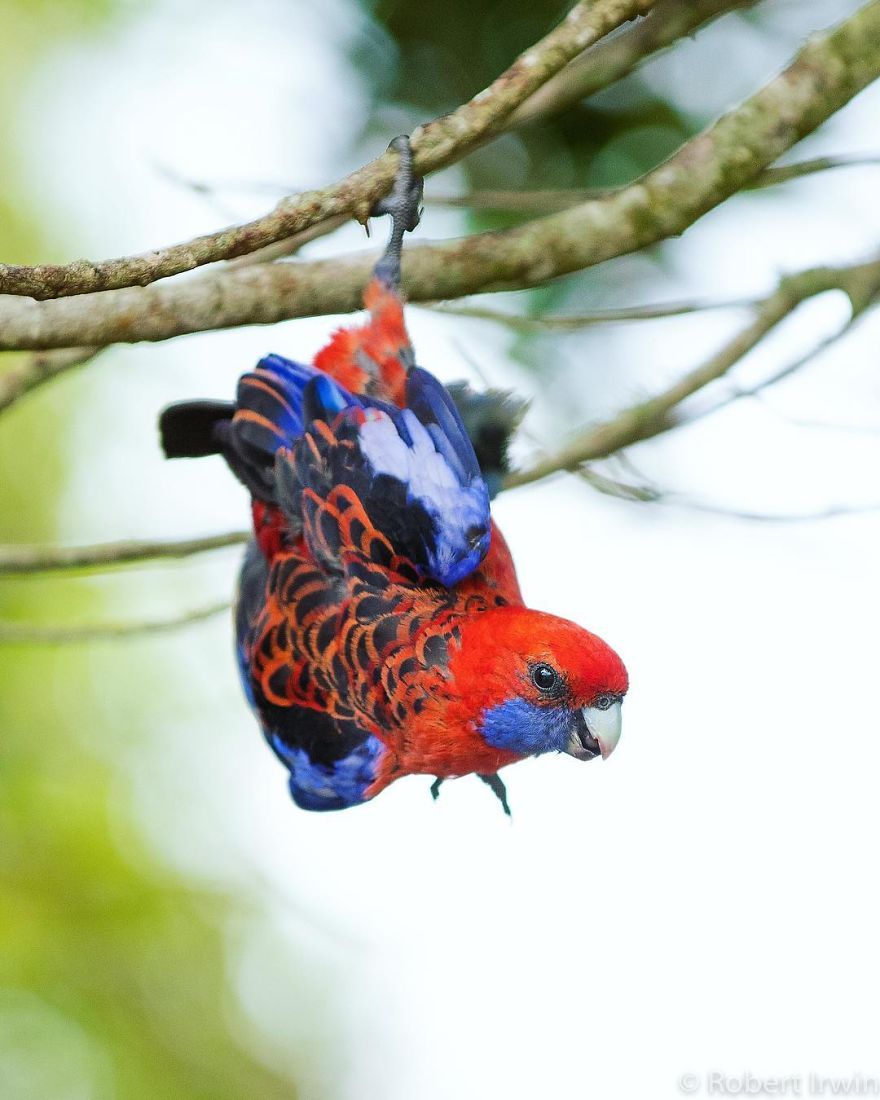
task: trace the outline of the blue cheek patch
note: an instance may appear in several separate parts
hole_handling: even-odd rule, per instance
[[[491,746],[525,755],[533,755],[553,751],[562,751],[565,747],[571,722],[571,712],[564,708],[540,706],[519,698],[515,698],[485,710],[480,731],[486,742]]]
[[[315,764],[303,749],[290,749],[274,734],[270,739],[275,750],[290,770],[289,789],[294,802],[302,809],[313,811],[337,810],[363,803],[366,789],[374,781],[378,764],[385,749],[376,737],[369,737],[350,754],[330,765]]]

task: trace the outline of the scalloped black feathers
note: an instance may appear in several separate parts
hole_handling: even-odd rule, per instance
[[[502,393],[478,394],[459,384],[454,396],[428,372],[415,366],[408,372],[403,409],[368,395],[353,395],[321,371],[272,354],[239,380],[236,403],[189,402],[166,409],[160,421],[163,445],[169,458],[220,453],[256,499],[282,508],[292,533],[305,529],[313,555],[325,570],[341,571],[347,554],[375,553],[383,562],[408,560],[417,577],[452,586],[472,572],[484,557],[489,543],[489,488],[497,492],[507,466],[506,447],[524,406]],[[476,439],[484,465],[482,470],[469,431]],[[370,535],[364,544],[365,530],[378,533],[380,541]]]
[[[344,569],[347,557],[361,554],[390,568],[401,569],[404,562],[414,567],[417,575],[451,586],[476,569],[489,545],[489,498],[474,452],[455,407],[444,388],[429,373],[415,368],[408,377],[404,409],[368,398],[352,398],[328,378],[316,378],[307,385],[303,403],[315,417],[310,427],[290,449],[279,452],[276,462],[277,499],[293,526],[303,522],[311,553],[326,569]]]

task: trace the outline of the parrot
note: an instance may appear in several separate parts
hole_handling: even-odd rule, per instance
[[[608,757],[618,743],[628,675],[620,656],[600,637],[564,618],[525,607],[509,547],[491,515],[491,502],[508,468],[507,446],[524,406],[504,392],[475,393],[464,383],[447,388],[417,362],[404,320],[401,268],[403,238],[420,220],[423,180],[415,174],[408,137],[390,143],[398,158],[393,188],[370,212],[391,217],[391,237],[364,290],[365,323],[337,330],[309,366],[272,353],[239,379],[235,401],[190,401],[170,405],[160,416],[161,446],[169,459],[220,455],[250,494],[253,531],[241,567],[234,613],[237,661],[243,689],[267,742],[286,770],[290,797],[304,811],[340,810],[368,803],[400,777],[416,774],[434,777],[433,797],[444,780],[476,773],[511,813],[499,768],[538,754],[558,751],[581,761]]]

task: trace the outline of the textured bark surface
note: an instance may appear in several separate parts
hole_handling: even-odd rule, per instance
[[[880,0],[872,0],[837,28],[808,42],[790,66],[749,99],[681,147],[672,157],[629,187],[517,227],[409,249],[403,261],[404,286],[411,301],[429,301],[493,290],[527,288],[680,234],[707,212],[747,186],[769,165],[838,110],[880,74]],[[309,263],[271,263],[235,269],[220,268],[189,279],[47,301],[7,296],[0,300],[0,349],[41,349],[161,340],[192,332],[358,310],[361,291],[376,255],[363,254]]]

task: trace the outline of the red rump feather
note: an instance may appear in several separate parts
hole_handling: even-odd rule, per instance
[[[337,330],[328,343],[315,357],[314,366],[331,377],[352,394],[378,393],[399,406],[403,405],[407,368],[413,361],[413,352],[404,321],[402,301],[396,292],[380,279],[373,277],[365,290],[364,303],[370,314],[370,319],[362,325]]]

